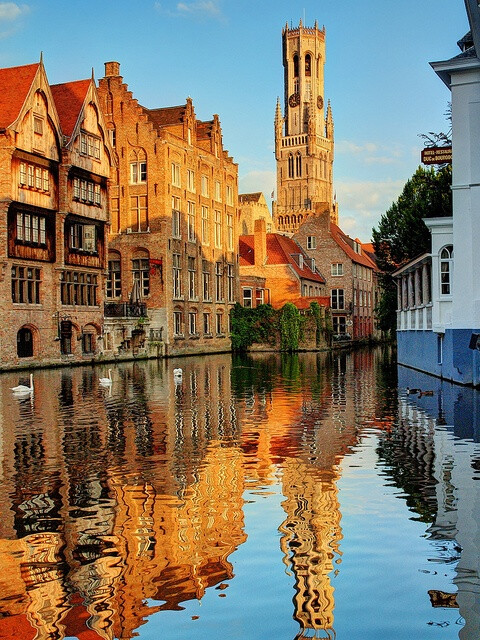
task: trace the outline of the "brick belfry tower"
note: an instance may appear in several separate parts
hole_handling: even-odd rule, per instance
[[[304,27],[301,20],[299,27],[294,29],[286,25],[282,32],[283,50],[285,114],[282,118],[280,101],[277,100],[275,119],[275,154],[277,165],[277,200],[273,204],[273,216],[277,231],[291,234],[295,233],[308,216],[329,213],[332,221],[338,223],[337,208],[333,193],[334,127],[330,104],[326,105],[324,95],[325,28],[320,30],[316,21],[313,28]]]

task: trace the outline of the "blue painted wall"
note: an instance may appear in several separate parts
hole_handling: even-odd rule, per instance
[[[443,349],[442,365],[438,361],[438,334],[431,331],[397,331],[397,340],[398,363],[449,380],[462,384],[480,386],[480,352],[469,348],[471,333],[480,333],[479,329],[450,329],[445,331],[443,342]]]

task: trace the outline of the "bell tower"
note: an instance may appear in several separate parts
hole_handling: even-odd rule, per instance
[[[319,215],[328,211],[333,222],[337,223],[337,209],[333,194],[334,127],[330,103],[325,104],[324,87],[324,68],[326,56],[325,29],[319,29],[316,21],[313,28],[304,27],[301,20],[298,28],[289,28],[287,24],[282,31],[284,78],[284,116],[281,111],[281,101],[277,100],[275,116],[275,152],[277,167],[277,200],[273,204],[273,214],[276,228],[281,232],[294,233],[309,215]]]

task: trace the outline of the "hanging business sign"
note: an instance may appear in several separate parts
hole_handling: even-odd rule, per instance
[[[427,165],[432,164],[446,164],[452,162],[452,147],[450,146],[448,147],[432,147],[424,148],[421,152],[421,159],[422,163]]]

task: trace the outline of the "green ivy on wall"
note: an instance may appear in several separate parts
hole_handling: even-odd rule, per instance
[[[298,309],[294,304],[287,302],[281,310],[279,324],[280,330],[281,351],[294,351],[298,350],[303,320]]]

